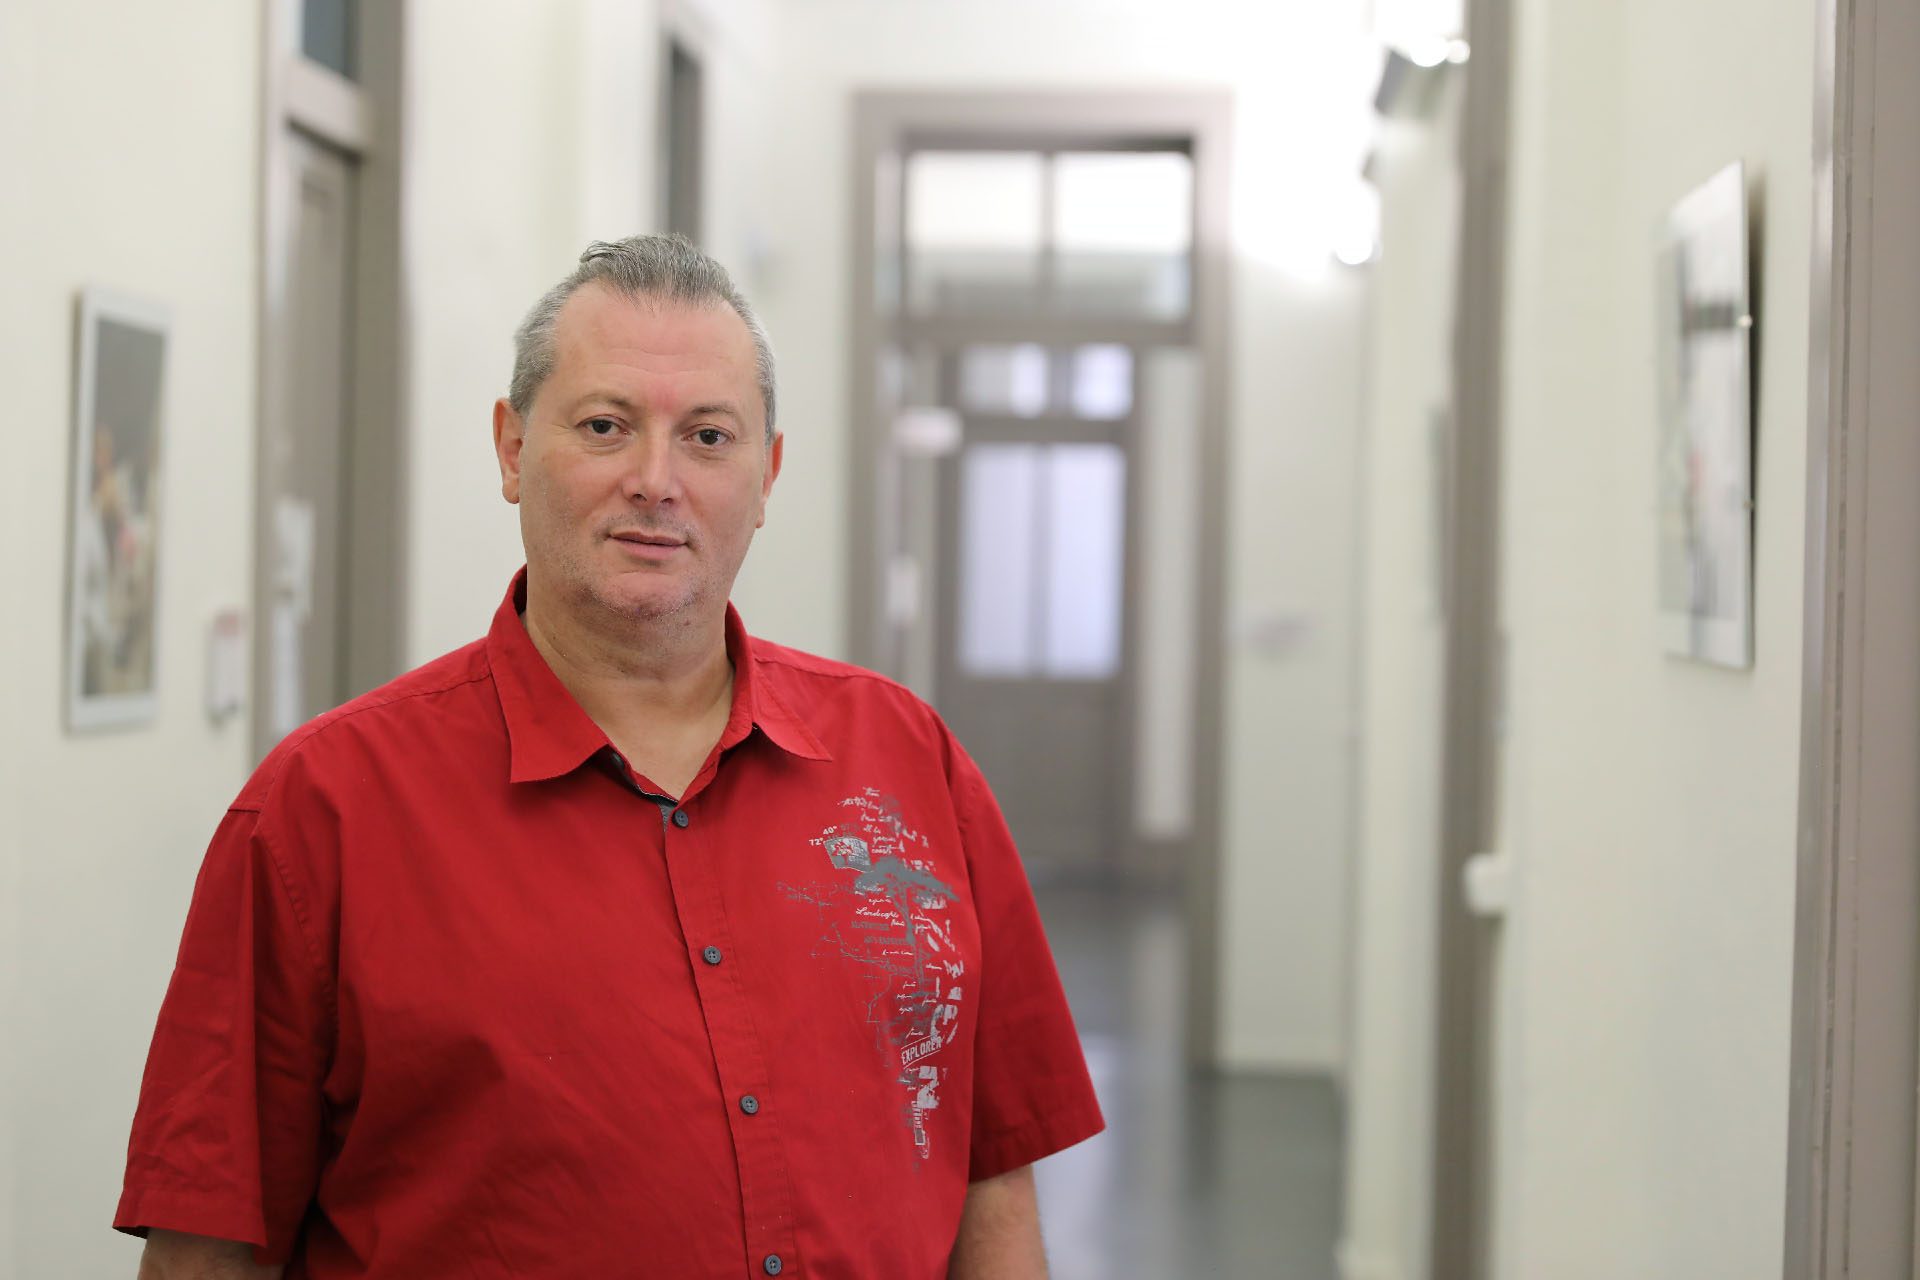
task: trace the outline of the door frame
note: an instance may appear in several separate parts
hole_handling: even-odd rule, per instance
[[[1186,1052],[1191,1062],[1211,1066],[1219,1056],[1221,767],[1223,744],[1222,677],[1226,656],[1224,553],[1226,524],[1227,376],[1230,311],[1228,178],[1231,140],[1231,97],[1224,91],[1163,92],[997,91],[910,92],[868,91],[855,94],[854,113],[850,368],[849,641],[853,661],[877,666],[886,652],[881,587],[885,572],[876,487],[884,438],[873,375],[884,326],[876,305],[876,164],[907,137],[948,133],[965,138],[1043,136],[1054,147],[1078,133],[1107,147],[1123,137],[1189,140],[1194,165],[1195,199],[1192,346],[1201,363],[1199,535],[1194,564],[1197,606],[1191,776],[1192,819],[1188,839],[1173,853],[1182,874],[1187,944]]]
[[[1920,520],[1911,482],[1920,472],[1920,377],[1911,355],[1920,333],[1920,191],[1910,158],[1920,143],[1920,88],[1909,72],[1920,52],[1920,13],[1894,0],[1816,0],[1812,267],[1800,803],[1784,1260],[1787,1280],[1918,1275],[1916,1137],[1920,1075],[1920,807],[1912,799],[1920,758]]]
[[[281,405],[290,370],[283,363],[290,324],[287,289],[294,223],[292,130],[298,130],[351,157],[356,165],[352,278],[350,282],[349,411],[342,487],[353,518],[342,522],[340,632],[342,694],[353,696],[395,677],[405,667],[408,534],[407,347],[402,317],[403,284],[401,108],[408,7],[406,0],[360,6],[357,38],[360,81],[349,81],[300,54],[301,0],[269,0],[263,19],[257,387],[251,701],[247,714],[256,758],[275,745],[266,727],[267,657],[258,643],[269,592],[271,512],[267,510],[266,436]]]
[[[1499,920],[1472,910],[1463,890],[1469,860],[1497,850],[1499,739],[1505,678],[1499,582],[1504,332],[1512,64],[1513,0],[1467,0],[1465,36],[1471,47],[1457,139],[1461,202],[1453,325],[1451,426],[1446,443],[1441,609],[1443,618],[1442,725],[1432,1069],[1432,1137],[1424,1185],[1430,1197],[1427,1273],[1432,1280],[1482,1280],[1492,1269],[1494,1004],[1495,957]]]

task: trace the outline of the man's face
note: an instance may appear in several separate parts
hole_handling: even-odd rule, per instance
[[[727,305],[630,298],[592,283],[568,299],[557,320],[555,365],[523,420],[504,399],[495,406],[495,438],[505,498],[519,505],[530,580],[542,594],[567,610],[596,609],[639,619],[693,618],[724,607],[780,467],[783,439],[768,444],[751,338],[744,323]]]

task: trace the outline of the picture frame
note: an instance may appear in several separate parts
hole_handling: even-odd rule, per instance
[[[1749,274],[1749,232],[1745,165],[1735,162],[1677,201],[1661,225],[1657,253],[1658,439],[1657,481],[1659,629],[1664,650],[1672,655],[1740,670],[1753,664],[1753,505],[1752,314]]]
[[[70,732],[151,724],[157,713],[160,532],[164,473],[164,392],[170,317],[164,305],[90,287],[77,297],[71,517],[69,522],[66,717]]]

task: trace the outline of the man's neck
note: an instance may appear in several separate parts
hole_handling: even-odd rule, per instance
[[[536,595],[530,586],[523,621],[534,646],[563,685],[637,772],[677,797],[684,793],[723,731],[731,709],[733,667],[725,647],[725,612],[711,618],[609,619],[613,626],[581,617]]]

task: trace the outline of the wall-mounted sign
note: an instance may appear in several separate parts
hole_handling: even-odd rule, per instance
[[[223,723],[244,709],[247,687],[246,644],[246,619],[242,610],[229,608],[215,614],[208,628],[206,676],[206,710],[210,720],[217,724]]]

